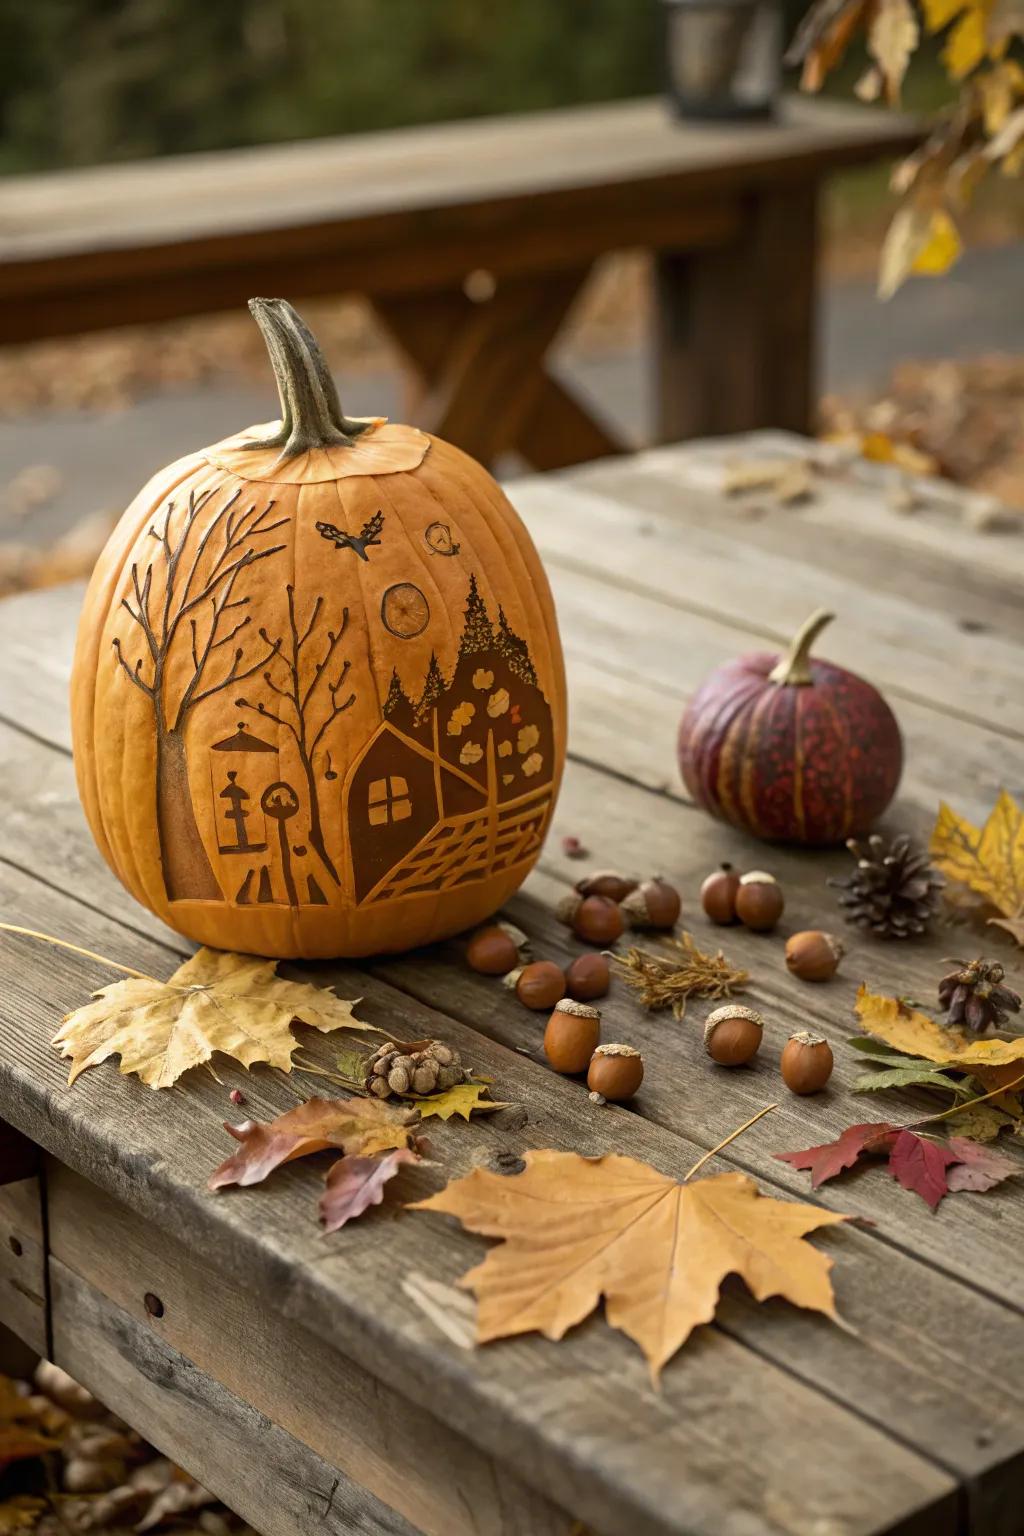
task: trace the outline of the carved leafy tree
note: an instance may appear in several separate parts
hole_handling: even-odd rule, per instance
[[[192,493],[180,512],[169,502],[161,525],[153,524],[147,531],[158,547],[142,573],[136,562],[131,569],[134,604],[126,597],[121,604],[142,634],[142,652],[132,664],[119,637],[112,641],[117,660],[130,680],[153,704],[157,745],[156,803],[162,867],[169,900],[222,898],[197,825],[189,782],[185,737],[186,723],[198,704],[265,667],[274,647],[263,648],[256,659],[247,663],[244,645],[236,643],[252,621],[243,611],[251,598],[234,594],[243,571],[283,550],[283,544],[260,547],[259,541],[288,523],[286,517],[272,522],[273,500],[262,509],[240,510],[237,491],[212,518],[199,520],[212,492]],[[188,677],[180,692],[170,686],[172,658],[174,678]]]
[[[332,723],[354,703],[354,692],[338,702],[351,665],[346,659],[334,681],[327,680],[324,690],[318,687],[330,667],[348,625],[349,609],[345,607],[339,628],[327,631],[323,655],[314,665],[311,676],[303,651],[316,637],[324,600],[318,596],[302,632],[296,616],[294,587],[287,587],[289,636],[271,640],[265,628],[259,634],[270,649],[264,661],[280,661],[279,682],[268,667],[263,673],[263,682],[283,703],[272,711],[265,703],[239,697],[236,704],[286,728],[294,739],[307,783],[310,824],[309,840],[336,885],[341,881],[324,842],[315,757]]]

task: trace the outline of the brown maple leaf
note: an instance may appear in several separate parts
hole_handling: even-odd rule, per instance
[[[294,1107],[267,1123],[247,1121],[237,1127],[225,1122],[225,1130],[243,1145],[212,1174],[207,1184],[212,1191],[231,1185],[250,1186],[263,1181],[273,1170],[287,1162],[328,1149],[336,1149],[350,1156],[371,1157],[378,1153],[413,1146],[417,1140],[413,1128],[419,1117],[413,1110],[397,1113],[378,1100],[356,1098],[330,1100],[315,1098]]]
[[[526,1169],[513,1178],[478,1169],[410,1208],[454,1214],[468,1230],[504,1240],[458,1283],[476,1294],[479,1303],[477,1343],[535,1330],[557,1340],[591,1313],[604,1297],[608,1322],[635,1340],[647,1358],[653,1379],[696,1327],[713,1319],[724,1276],[737,1272],[759,1301],[777,1295],[838,1320],[829,1275],[833,1261],[802,1240],[808,1232],[849,1218],[819,1208],[760,1196],[752,1179],[734,1171],[682,1184],[635,1160],[618,1154],[588,1160],[576,1154],[545,1150],[525,1153]]]
[[[1008,931],[1018,944],[1024,945],[1024,813],[1005,788],[1000,793],[983,828],[978,829],[942,801],[931,838],[930,851],[937,868],[982,898],[1002,915],[990,921]]]
[[[92,1002],[67,1015],[53,1042],[72,1063],[69,1084],[90,1067],[119,1054],[121,1074],[135,1073],[152,1088],[170,1087],[186,1070],[209,1060],[218,1051],[248,1066],[263,1062],[289,1073],[297,1042],[289,1026],[295,1019],[324,1033],[339,1029],[376,1030],[353,1017],[354,1003],[339,999],[331,989],[285,980],[276,975],[276,961],[203,948],[182,965],[165,983],[151,978],[130,978],[99,989]]]
[[[419,1158],[416,1152],[407,1148],[397,1148],[380,1157],[346,1156],[336,1162],[326,1175],[326,1187],[319,1204],[320,1219],[326,1233],[337,1231],[349,1221],[361,1215],[371,1206],[382,1203],[386,1183],[399,1172],[403,1164],[417,1163]]]

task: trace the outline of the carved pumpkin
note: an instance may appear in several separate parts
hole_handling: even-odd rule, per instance
[[[896,790],[902,770],[902,743],[898,724],[883,697],[870,683],[836,664],[809,658],[811,645],[833,615],[819,611],[804,624],[784,657],[763,653],[747,654],[720,667],[706,679],[692,699],[681,721],[678,749],[682,778],[695,801],[713,814],[764,839],[828,846],[864,832],[886,809]]]
[[[267,343],[281,396],[282,421],[254,428],[175,462],[149,482],[123,516],[94,572],[80,623],[72,683],[73,739],[80,795],[96,841],[111,867],[135,897],[175,929],[204,944],[284,957],[359,956],[404,949],[455,933],[487,916],[518,887],[540,852],[564,763],[565,709],[563,668],[551,596],[537,553],[510,503],[488,473],[461,451],[412,427],[345,418],[317,344],[289,304],[258,299],[249,305]]]

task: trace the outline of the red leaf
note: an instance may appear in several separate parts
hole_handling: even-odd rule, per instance
[[[406,1146],[412,1137],[409,1114],[394,1113],[378,1100],[364,1099],[328,1100],[314,1098],[285,1112],[269,1123],[244,1122],[237,1127],[225,1122],[225,1129],[243,1145],[210,1176],[208,1187],[214,1190],[233,1184],[246,1186],[261,1182],[270,1172],[285,1163],[332,1147],[348,1154],[373,1154],[398,1146]]]
[[[889,1158],[888,1171],[907,1190],[918,1193],[934,1211],[949,1189],[946,1172],[947,1166],[958,1161],[957,1153],[944,1146],[921,1137],[904,1128],[897,1136]]]
[[[899,1129],[886,1122],[856,1124],[848,1128],[834,1141],[800,1151],[775,1154],[776,1159],[790,1163],[794,1168],[812,1171],[812,1187],[816,1188],[853,1165],[863,1153],[881,1153],[888,1149]]]
[[[385,1184],[397,1174],[402,1164],[419,1162],[418,1156],[406,1147],[378,1157],[345,1156],[332,1166],[326,1177],[326,1188],[319,1205],[320,1218],[326,1233],[337,1231],[349,1221],[364,1213],[370,1206],[382,1203]]]
[[[1020,1165],[1006,1156],[967,1138],[950,1137],[949,1146],[956,1156],[957,1162],[947,1174],[949,1192],[983,1191],[1020,1172]]]

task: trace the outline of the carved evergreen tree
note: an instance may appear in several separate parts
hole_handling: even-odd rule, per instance
[[[475,574],[470,577],[470,586],[465,611],[465,623],[460,645],[460,655],[472,654],[493,649],[495,641],[492,625],[484,600],[480,595]]]
[[[498,627],[496,647],[511,671],[524,682],[532,686],[537,686],[537,676],[525,641],[510,628],[503,608],[499,606]]]
[[[432,652],[421,696],[416,707],[416,723],[420,726],[428,717],[430,711],[446,691],[447,685],[437,660],[436,654]]]

